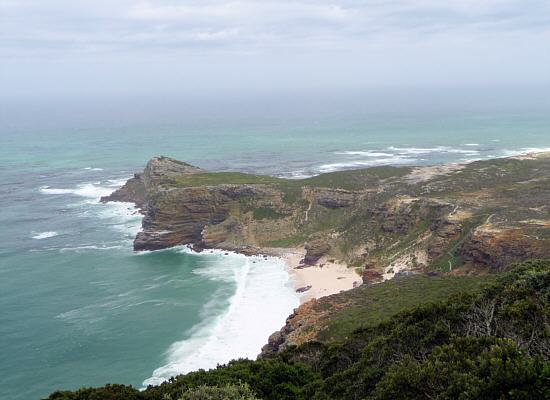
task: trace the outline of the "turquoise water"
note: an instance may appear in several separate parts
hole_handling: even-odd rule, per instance
[[[279,328],[298,301],[281,261],[248,258],[221,253],[193,254],[183,248],[144,254],[134,254],[130,246],[141,220],[130,204],[101,205],[97,198],[114,190],[153,155],[164,154],[214,170],[235,170],[295,177],[348,168],[390,164],[401,165],[443,163],[503,156],[550,147],[550,90],[534,89],[437,92],[402,91],[346,95],[288,95],[190,99],[153,97],[145,99],[56,99],[25,101],[20,99],[0,100],[0,195],[3,203],[0,218],[0,378],[3,399],[37,399],[56,389],[115,382],[132,384],[157,383],[175,373],[211,366],[237,356],[254,357],[271,332]]]

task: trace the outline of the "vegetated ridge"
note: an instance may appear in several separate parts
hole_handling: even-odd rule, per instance
[[[164,384],[141,391],[123,385],[109,385],[101,388],[53,393],[48,400],[135,400],[264,399],[268,400],[313,399],[319,400],[338,399],[548,399],[550,394],[550,261],[532,261],[519,265],[478,289],[453,295],[448,300],[431,302],[402,311],[377,323],[371,321],[363,326],[357,319],[355,329],[347,336],[338,340],[310,341],[256,361],[238,360],[209,371],[199,371],[173,378]],[[386,302],[396,297],[387,292]],[[376,286],[368,286],[365,295]]]
[[[211,371],[201,371],[172,379],[169,383],[140,392],[122,385],[53,394],[50,399],[285,399],[496,398],[548,398],[550,262],[528,262],[506,273],[513,263],[538,258],[550,258],[550,156],[541,154],[527,157],[481,161],[468,164],[428,167],[382,167],[331,173],[300,180],[291,180],[233,172],[211,172],[165,157],[155,157],[123,187],[101,201],[133,201],[144,213],[143,228],[134,241],[135,250],[156,250],[189,243],[195,249],[219,248],[249,254],[267,254],[275,248],[306,248],[304,264],[315,265],[323,258],[335,258],[362,272],[364,286],[309,302],[294,311],[281,330],[271,336],[258,361],[239,360]]]

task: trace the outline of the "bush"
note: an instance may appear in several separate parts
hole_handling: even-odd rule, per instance
[[[208,399],[321,400],[362,399],[378,400],[395,399],[550,399],[550,261],[532,261],[519,266],[479,292],[457,295],[444,302],[431,303],[401,313],[380,324],[356,331],[340,344],[311,343],[290,349],[272,359],[255,361],[239,360],[209,371],[202,370],[173,378],[168,382],[141,392],[127,386],[111,385],[96,389],[84,389],[74,392],[55,392],[49,400],[199,400]]]
[[[210,386],[202,385],[198,387],[190,389],[184,392],[182,396],[177,399],[180,400],[259,400],[247,384],[240,383],[238,384],[228,384],[224,386]]]
[[[62,391],[58,391],[49,396],[48,400],[123,400],[142,400],[141,393],[131,386],[119,385],[106,385],[105,387],[99,388],[84,388],[80,389],[75,392]]]
[[[425,362],[418,362],[409,357],[390,369],[376,387],[372,398],[378,400],[435,398],[440,399],[526,399],[543,399],[550,394],[548,390],[548,370],[544,371],[543,364],[538,360],[526,357],[513,341],[493,338],[462,338],[453,340],[451,344],[437,347]]]

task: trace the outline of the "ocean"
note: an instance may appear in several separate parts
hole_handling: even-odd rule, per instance
[[[344,169],[383,165],[422,165],[461,162],[506,156],[550,148],[550,88],[516,88],[377,89],[321,93],[227,94],[195,96],[126,96],[32,99],[0,99],[0,194],[2,202],[0,221],[0,397],[15,400],[39,399],[58,389],[72,389],[115,382],[136,385],[158,384],[174,374],[212,367],[238,357],[255,357],[271,333],[279,329],[299,302],[282,260],[246,257],[217,251],[195,254],[184,247],[155,252],[133,253],[131,241],[140,227],[141,217],[131,204],[99,204],[98,199],[114,190],[155,155],[167,155],[214,171],[233,170],[297,178]]]

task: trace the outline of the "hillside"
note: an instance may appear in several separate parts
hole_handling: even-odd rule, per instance
[[[362,271],[365,283],[377,282],[407,272],[449,272],[463,274],[504,270],[509,263],[550,256],[550,158],[547,153],[529,157],[500,159],[475,162],[469,164],[432,167],[382,167],[330,173],[302,180],[291,180],[233,172],[208,172],[185,163],[164,157],[152,158],[143,172],[128,181],[124,187],[102,201],[131,201],[140,206],[144,215],[142,232],[137,235],[133,246],[137,250],[152,250],[190,243],[195,249],[220,248],[249,254],[266,253],[273,247],[297,247],[306,249],[305,263],[315,265],[323,256],[341,261]]]
[[[377,323],[359,316],[357,323],[367,321],[364,326],[334,340],[311,341],[299,346],[292,346],[268,358],[255,361],[239,360],[210,371],[199,371],[174,378],[169,382],[140,392],[130,387],[111,385],[96,389],[82,389],[76,392],[55,392],[48,400],[90,400],[95,399],[118,400],[239,399],[415,399],[544,399],[550,397],[550,261],[534,261],[519,265],[478,289],[452,295],[448,300],[423,304],[398,313]],[[402,296],[389,290],[378,293],[388,302]],[[330,323],[338,325],[340,319],[336,318]],[[365,316],[370,310],[366,304]],[[372,304],[371,311],[379,307]]]

